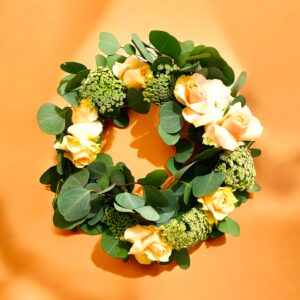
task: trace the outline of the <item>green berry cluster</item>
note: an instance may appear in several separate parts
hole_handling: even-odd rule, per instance
[[[214,171],[221,172],[226,175],[224,182],[226,186],[232,187],[232,190],[239,190],[241,191],[249,189],[253,186],[256,173],[254,166],[253,157],[252,159],[251,153],[249,149],[244,147],[240,147],[233,151],[227,151],[220,156],[220,160]]]
[[[90,72],[87,78],[83,80],[79,90],[81,97],[89,99],[97,105],[101,114],[105,114],[107,112],[113,112],[117,108],[124,106],[124,100],[126,97],[126,90],[119,79],[116,78],[110,69],[99,66],[96,70]]]
[[[158,65],[158,73],[154,77],[152,81],[148,84],[143,92],[145,102],[152,102],[156,104],[162,104],[166,102],[171,100],[175,100],[174,93],[174,89],[177,77],[174,72],[178,70],[178,66],[174,65],[173,66],[167,65]]]
[[[209,224],[206,219],[205,214],[201,209],[193,208],[182,216],[181,220],[173,219],[166,227],[161,234],[164,239],[175,249],[178,250],[195,246],[198,243],[207,239],[209,234],[212,230],[212,225]]]
[[[112,207],[107,206],[104,210],[104,222],[109,228],[112,232],[115,237],[119,238],[124,235],[125,230],[128,228],[133,226],[137,224],[137,222],[128,214],[119,212]]]

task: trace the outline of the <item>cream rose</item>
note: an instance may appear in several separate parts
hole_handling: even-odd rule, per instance
[[[231,188],[227,187],[219,187],[214,193],[198,198],[198,202],[203,203],[203,210],[207,212],[206,216],[209,223],[212,224],[222,220],[231,212],[234,210],[237,200],[232,192]]]
[[[63,150],[65,151],[64,155],[67,159],[71,160],[74,165],[78,168],[82,168],[88,165],[95,160],[97,155],[101,151],[100,145],[90,140],[83,139],[81,140],[75,137],[70,135],[65,135],[61,143],[57,142],[54,146],[55,149]]]
[[[225,110],[232,98],[230,94],[231,92],[229,88],[224,85],[221,81],[216,79],[208,80],[200,74],[196,73],[190,76],[183,75],[178,78],[175,86],[174,93],[177,100],[181,103],[186,106],[182,112],[184,118],[187,122],[191,123],[196,127],[202,126],[212,122],[221,118]]]
[[[84,123],[74,124],[69,127],[68,128],[68,132],[76,138],[80,140],[91,140],[96,142],[98,140],[99,136],[102,132],[103,128],[103,125],[98,121],[94,121],[96,122],[88,123]]]
[[[87,99],[83,99],[78,106],[72,108],[72,120],[73,124],[84,123],[91,123],[97,120],[98,118],[98,114],[96,109],[94,105],[91,101]]]
[[[256,141],[261,135],[263,131],[263,128],[260,122],[257,118],[253,116],[251,112],[247,106],[241,107],[241,103],[235,103],[230,109],[226,115],[218,121],[214,123],[207,125],[205,129],[205,133],[203,139],[204,144],[211,145],[233,151],[240,145],[244,145],[246,141]]]
[[[128,88],[134,88],[139,90],[147,85],[147,83],[151,81],[153,77],[150,67],[148,64],[140,60],[134,56],[130,56],[122,63],[116,62],[113,67],[112,70],[115,76],[122,80],[123,84]]]
[[[127,228],[124,234],[124,239],[134,244],[130,249],[129,254],[133,254],[139,263],[144,264],[150,264],[152,261],[167,262],[171,254],[172,250],[171,246],[166,243],[160,236],[160,229],[152,225],[146,226],[137,225],[131,228]]]

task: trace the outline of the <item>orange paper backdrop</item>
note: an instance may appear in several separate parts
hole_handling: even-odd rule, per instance
[[[174,1],[154,0],[150,1],[54,0],[0,0],[0,49],[1,125],[0,264],[0,300],[55,299],[90,300],[97,299],[130,300],[171,299],[300,299],[300,238],[299,113],[299,1],[274,0],[224,1]],[[54,229],[52,222],[51,194],[38,183],[39,175],[52,164],[53,154],[51,150],[53,139],[40,131],[36,123],[36,112],[41,103],[48,102],[64,105],[56,94],[56,87],[63,74],[59,69],[59,63],[66,61],[80,61],[93,68],[97,51],[98,33],[102,31],[113,32],[123,44],[129,40],[131,32],[136,32],[144,38],[151,29],[161,29],[171,32],[180,39],[189,39],[217,47],[236,71],[247,70],[249,79],[243,91],[253,112],[261,119],[265,127],[263,138],[256,144],[263,149],[263,158],[257,160],[258,181],[264,189],[232,215],[241,225],[241,236],[237,238],[227,237],[203,244],[191,256],[192,264],[189,270],[183,271],[177,267],[141,266],[132,261],[126,265],[121,261],[112,259],[100,250],[98,236],[88,236],[80,233],[68,234]],[[157,109],[153,108],[150,114],[142,117],[132,114],[131,126],[124,130],[114,130],[109,133],[110,141],[105,148],[117,161],[125,161],[139,178],[156,167],[161,167],[173,151],[162,143],[153,127],[157,125]]]

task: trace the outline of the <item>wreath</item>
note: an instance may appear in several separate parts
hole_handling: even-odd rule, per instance
[[[255,181],[256,172],[252,158],[259,156],[261,151],[250,146],[262,135],[263,128],[260,122],[251,112],[246,103],[246,98],[238,93],[247,78],[243,71],[236,80],[232,69],[215,48],[195,44],[190,40],[181,42],[165,31],[150,31],[148,43],[144,42],[135,34],[131,34],[131,43],[121,46],[112,34],[105,32],[100,33],[99,47],[103,54],[96,55],[97,68],[92,70],[78,62],[66,62],[59,67],[69,74],[60,81],[57,92],[70,104],[62,109],[50,103],[41,105],[37,115],[38,123],[42,131],[55,136],[55,144],[57,163],[44,172],[40,179],[41,183],[49,186],[55,194],[53,202],[54,215],[53,222],[56,227],[67,230],[81,230],[89,235],[103,234],[100,243],[103,250],[113,257],[127,261],[130,254],[141,264],[159,263],[166,264],[175,260],[181,268],[188,268],[190,264],[188,249],[207,239],[217,238],[227,233],[238,237],[240,230],[239,225],[228,216],[234,209],[247,201],[250,192],[256,192],[261,189]],[[141,114],[148,114],[151,105],[160,105],[158,133],[165,144],[176,148],[176,155],[166,160],[166,169],[157,169],[136,181],[124,162],[115,163],[108,154],[101,152],[101,146],[105,141],[103,134],[109,125],[124,128],[129,124],[128,110],[133,110]],[[137,185],[143,191],[138,192]]]

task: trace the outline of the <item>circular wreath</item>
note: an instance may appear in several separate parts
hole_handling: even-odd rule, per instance
[[[261,123],[249,110],[244,96],[238,94],[246,79],[246,73],[242,72],[236,80],[232,69],[215,48],[196,44],[189,40],[181,42],[165,31],[151,31],[149,35],[150,43],[145,43],[135,34],[131,34],[131,42],[121,47],[118,41],[112,34],[105,32],[100,33],[99,47],[105,55],[100,54],[96,56],[97,69],[91,70],[78,62],[65,62],[60,68],[69,74],[61,80],[57,92],[71,105],[62,109],[52,104],[45,104],[40,107],[37,117],[40,128],[47,133],[55,136],[55,147],[57,155],[57,164],[48,169],[40,178],[40,182],[49,186],[55,194],[53,202],[55,226],[62,229],[81,230],[90,235],[102,233],[101,246],[110,256],[127,261],[130,254],[134,255],[138,262],[149,265],[153,261],[163,264],[176,260],[180,267],[187,268],[190,263],[188,249],[207,239],[221,237],[225,232],[237,237],[240,230],[238,224],[228,217],[229,213],[248,200],[249,192],[256,192],[261,188],[255,181],[253,158],[260,155],[260,149],[249,148],[260,136],[263,130]],[[119,162],[115,164],[108,154],[101,152],[102,136],[109,124],[122,128],[129,124],[128,109],[147,115],[152,104],[160,106],[158,132],[161,138],[167,145],[176,147],[176,154],[165,162],[167,171],[162,169],[154,170],[143,178],[135,180],[125,163]],[[142,193],[137,192],[136,185],[142,186]]]

